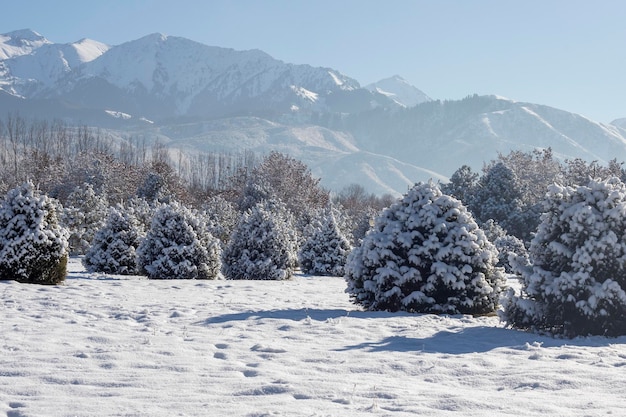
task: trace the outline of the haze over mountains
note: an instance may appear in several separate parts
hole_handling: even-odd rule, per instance
[[[444,180],[464,163],[479,171],[484,162],[515,149],[552,148],[559,158],[594,160],[604,163],[611,159],[626,160],[626,122],[619,120],[609,125],[598,123],[580,115],[538,104],[522,103],[496,96],[472,96],[456,101],[435,101],[397,75],[366,86],[334,69],[284,63],[259,50],[241,51],[205,45],[184,38],[154,34],[113,47],[87,38],[70,44],[55,44],[33,31],[22,30],[0,35],[0,116],[15,111],[24,117],[61,118],[73,123],[100,127],[120,138],[136,135],[160,141],[173,150],[182,149],[188,152],[251,150],[264,153],[275,150],[290,154],[307,163],[328,188],[338,189],[351,183],[360,183],[373,193],[402,193],[413,183],[430,179]]]

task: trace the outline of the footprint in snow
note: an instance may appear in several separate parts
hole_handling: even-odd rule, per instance
[[[285,349],[262,345],[263,344],[256,344],[250,349],[255,352],[270,353],[284,353],[288,352]]]

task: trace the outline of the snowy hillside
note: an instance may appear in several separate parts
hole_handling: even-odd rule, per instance
[[[147,415],[278,416],[450,416],[581,416],[621,415],[626,406],[626,386],[623,382],[623,370],[626,363],[626,338],[595,337],[561,340],[503,328],[496,317],[444,316],[359,311],[344,292],[345,282],[341,278],[298,275],[291,281],[150,281],[142,277],[86,274],[77,259],[70,259],[70,274],[64,286],[43,286],[0,281],[0,334],[0,412],[10,416],[143,416]]]

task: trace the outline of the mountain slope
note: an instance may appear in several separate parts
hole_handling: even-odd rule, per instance
[[[517,102],[494,96],[472,96],[460,101],[436,101],[424,103],[410,109],[391,112],[377,110],[348,117],[342,124],[334,127],[351,133],[360,149],[390,156],[439,173],[444,176],[449,176],[464,163],[479,171],[484,162],[497,158],[498,153],[506,154],[513,150],[529,151],[536,148],[552,148],[555,156],[562,160],[579,158],[604,164],[615,157],[620,161],[626,161],[626,131],[616,126],[601,124],[579,115],[541,105]]]

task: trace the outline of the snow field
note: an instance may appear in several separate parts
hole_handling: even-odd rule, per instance
[[[43,416],[412,416],[417,415],[440,416],[594,416],[621,415],[626,407],[626,384],[622,381],[626,362],[626,336],[614,339],[596,337],[560,340],[503,328],[496,317],[445,316],[360,311],[348,299],[343,278],[297,275],[289,281],[206,281],[184,280],[158,281],[135,276],[127,277],[86,273],[77,258],[71,258],[66,285],[40,286],[0,280],[0,412],[10,417]]]

